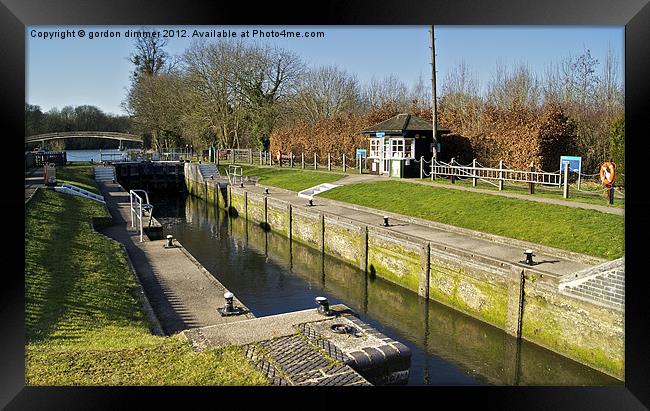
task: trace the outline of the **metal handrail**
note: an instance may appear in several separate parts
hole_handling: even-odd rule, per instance
[[[153,206],[149,202],[148,194],[145,190],[138,189],[129,191],[130,201],[131,227],[135,227],[136,217],[139,222],[140,242],[143,242],[143,216],[147,211],[149,214],[149,228],[151,225]],[[139,192],[144,193],[147,202],[143,203],[142,197],[137,194]]]

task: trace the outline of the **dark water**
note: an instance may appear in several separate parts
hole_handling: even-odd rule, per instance
[[[258,224],[248,223],[243,218],[229,218],[225,212],[193,197],[160,198],[156,195],[152,200],[155,207],[155,217],[163,224],[165,234],[171,234],[227,288],[258,317],[317,307],[313,299],[317,296],[326,296],[332,304],[343,303],[357,312],[362,319],[383,333],[409,346],[412,351],[409,384],[414,385],[600,385],[623,384],[617,380],[531,343],[517,341],[502,331],[381,279],[370,279],[361,271],[336,259],[321,255],[317,250],[295,243],[280,235],[262,230]]]

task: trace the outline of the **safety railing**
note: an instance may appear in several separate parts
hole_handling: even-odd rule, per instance
[[[129,190],[130,200],[130,204],[131,226],[132,228],[136,227],[136,221],[138,222],[139,228],[140,242],[143,242],[143,228],[144,224],[143,217],[149,216],[149,227],[151,223],[153,207],[149,202],[148,193],[144,190]],[[138,192],[143,193],[147,202],[144,202],[141,196],[137,194]]]

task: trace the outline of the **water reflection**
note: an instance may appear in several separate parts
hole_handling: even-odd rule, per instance
[[[413,353],[409,384],[461,385],[476,384],[515,385],[600,385],[623,384],[617,380],[531,343],[517,341],[502,331],[433,301],[424,299],[412,292],[378,278],[372,279],[357,268],[275,233],[263,230],[260,225],[241,218],[230,218],[226,212],[193,197],[185,199],[160,199],[155,208],[166,233],[171,233],[258,317],[315,307],[314,298],[319,295],[326,295],[332,303],[343,303],[359,313],[362,319],[387,335],[408,345]]]

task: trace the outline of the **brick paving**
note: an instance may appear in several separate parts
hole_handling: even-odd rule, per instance
[[[625,305],[625,274],[624,259],[620,259],[577,274],[580,278],[572,282],[567,282],[565,286],[561,288],[562,292],[594,303],[620,309],[624,309]]]
[[[245,346],[246,357],[271,380],[272,384],[278,386],[367,386],[372,385],[353,369],[341,361],[342,352],[337,360],[328,355],[303,334],[299,332],[293,335],[282,337]]]

